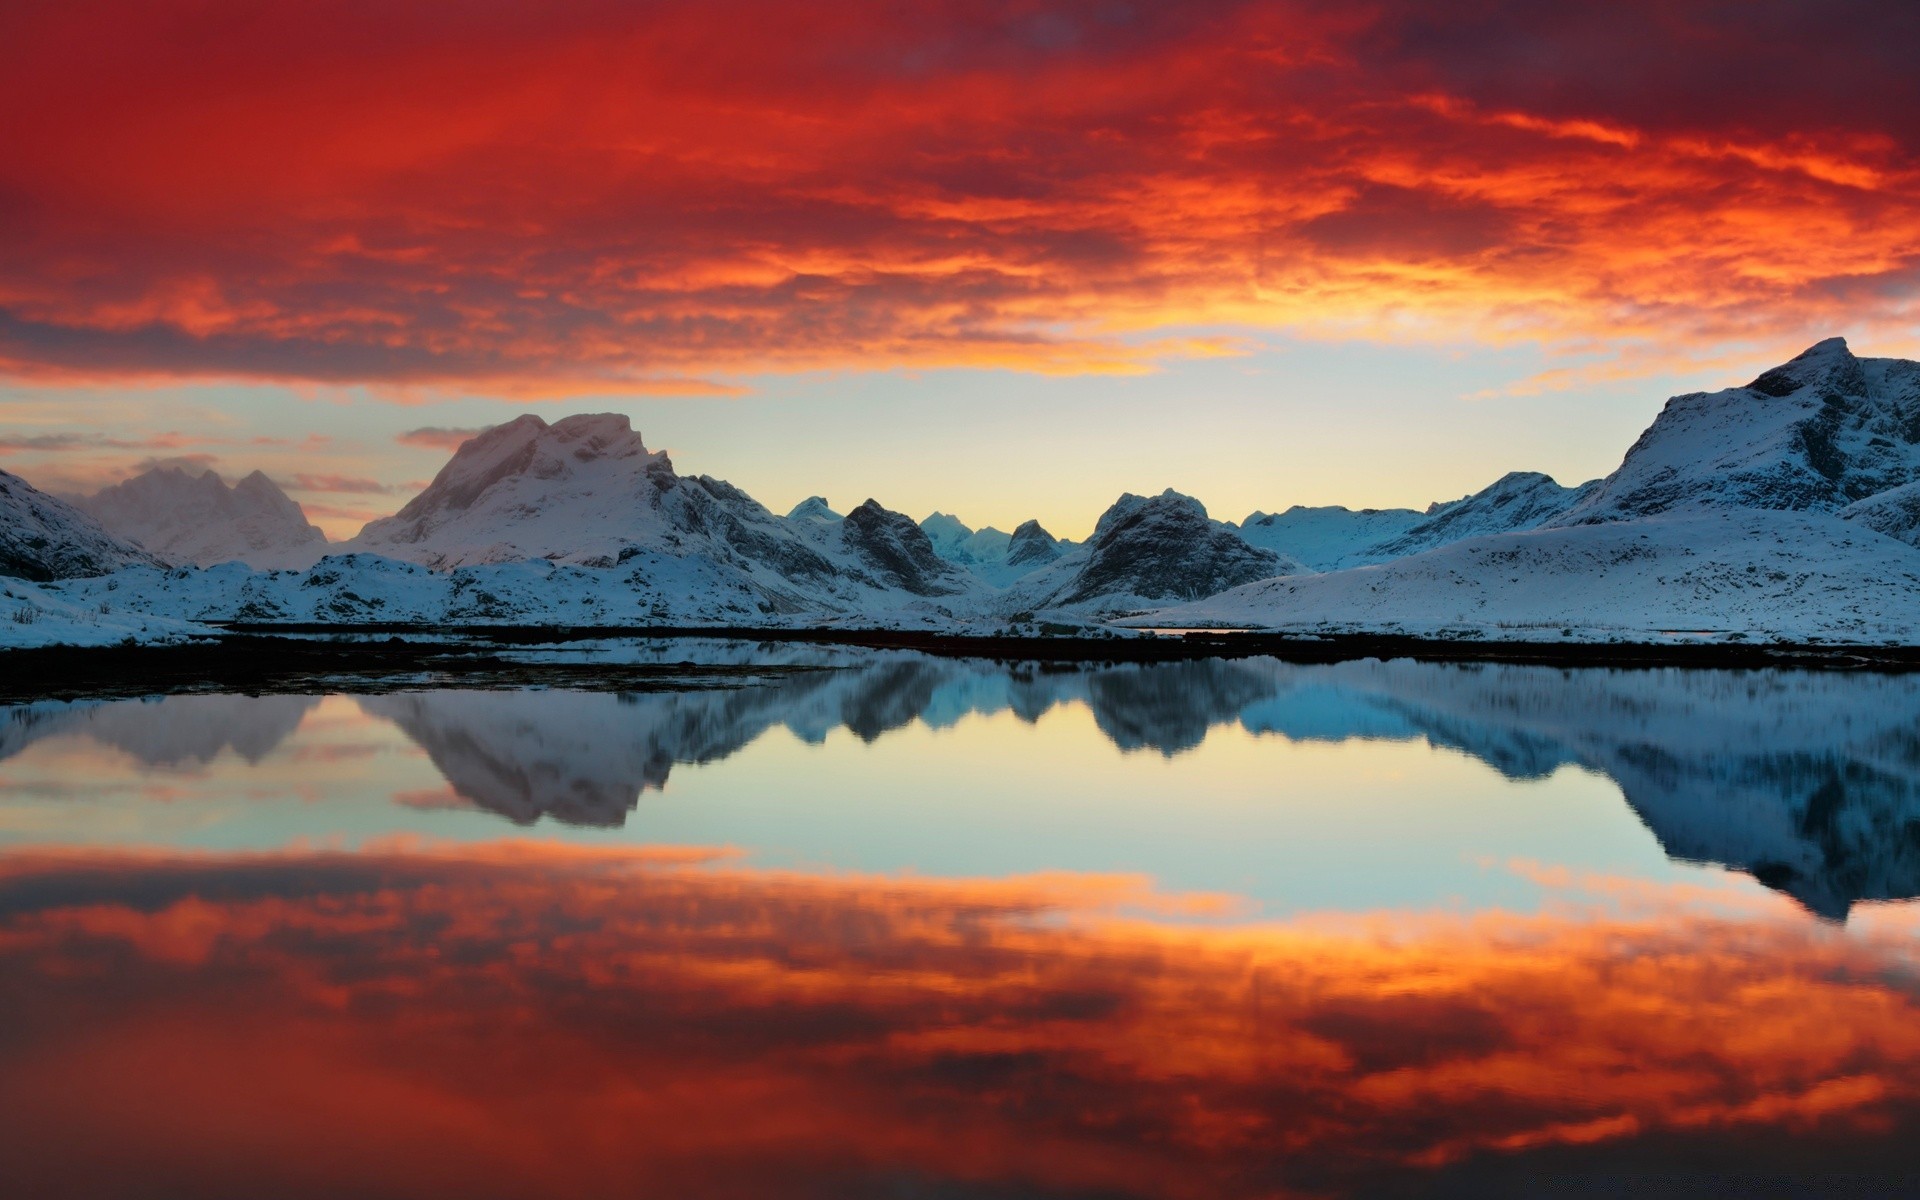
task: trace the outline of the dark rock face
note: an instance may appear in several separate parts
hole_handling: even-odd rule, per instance
[[[102,575],[134,565],[162,565],[160,560],[138,546],[109,533],[96,519],[70,504],[42,492],[16,476],[0,470],[0,575],[40,582]]]
[[[1788,363],[1764,373],[1746,387],[1674,397],[1628,452],[1620,468],[1564,519],[1569,523],[1632,519],[1695,504],[1830,512],[1920,479],[1920,362],[1855,358],[1842,338],[1817,343]]]
[[[963,590],[963,584],[957,577],[953,567],[936,554],[930,538],[909,516],[886,509],[871,498],[847,514],[842,521],[842,543],[873,571],[884,586],[896,587],[923,596],[948,595]]]
[[[1010,566],[1022,566],[1041,567],[1056,560],[1062,553],[1055,538],[1035,520],[1028,520],[1017,527],[1012,535],[1005,562]]]
[[[769,565],[789,579],[820,580],[836,575],[835,567],[821,555],[787,535],[765,508],[742,490],[726,482],[707,476],[679,480],[661,499],[662,510],[671,511],[678,524],[691,533],[705,534],[747,559]]]
[[[1125,494],[1102,517],[1088,543],[1089,558],[1062,602],[1071,604],[1104,595],[1130,594],[1152,599],[1181,600],[1202,599],[1232,587],[1280,574],[1284,563],[1278,554],[1249,545],[1236,535],[1214,524],[1199,501],[1169,490],[1154,498]]]

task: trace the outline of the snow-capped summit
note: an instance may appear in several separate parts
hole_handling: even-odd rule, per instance
[[[1250,581],[1306,571],[1301,563],[1247,543],[1230,529],[1211,521],[1200,501],[1170,489],[1157,496],[1122,495],[1100,518],[1090,539],[1081,547],[1014,584],[1005,603],[1009,611],[1031,611],[1070,606],[1087,606],[1104,611],[1143,607],[1149,603],[1200,599]]]
[[[833,510],[825,498],[817,495],[802,501],[787,513],[788,521],[840,522],[843,518],[841,514]]]
[[[1763,373],[1746,386],[1674,397],[1628,452],[1620,467],[1556,524],[1632,519],[1678,508],[1707,505],[1831,512],[1920,478],[1920,362],[1855,357],[1842,337],[1819,342],[1786,364]]]
[[[672,485],[674,477],[667,455],[649,451],[623,414],[585,414],[566,417],[551,425],[535,414],[524,414],[467,440],[428,486],[395,515],[369,523],[346,547],[445,567],[532,558],[578,561],[611,556],[637,537],[656,531],[660,522],[647,520],[657,493]]]
[[[108,530],[172,561],[202,566],[236,560],[256,568],[305,567],[325,553],[326,536],[307,520],[304,510],[263,473],[256,470],[229,487],[213,470],[195,474],[177,467],[156,467],[79,501],[79,505],[99,519]]]
[[[948,561],[965,567],[992,567],[1004,562],[1010,542],[1010,535],[991,526],[975,531],[953,515],[936,512],[923,519],[919,524],[931,541],[937,554]]]
[[[106,530],[96,518],[73,505],[41,491],[11,473],[0,471],[0,575],[35,581],[100,576],[131,566],[159,565],[159,560],[145,549]]]
[[[939,558],[911,519],[870,502],[840,519],[821,501],[803,503],[789,519],[775,515],[733,484],[706,476],[680,477],[666,454],[649,450],[623,414],[572,415],[552,424],[529,413],[465,442],[427,488],[392,517],[371,523],[343,550],[384,555],[442,569],[533,560],[619,571],[633,591],[653,598],[659,618],[747,624],[774,615],[884,610],[930,597],[970,594],[980,585]]]

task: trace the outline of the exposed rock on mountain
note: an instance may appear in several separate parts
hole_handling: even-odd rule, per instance
[[[1744,387],[1674,397],[1628,452],[1620,468],[1562,519],[1562,523],[1623,520],[1700,504],[1830,512],[1920,478],[1920,363],[1891,359],[1857,359],[1841,337],[1818,343],[1788,363],[1765,373]]]
[[[1007,566],[1030,569],[1037,569],[1055,561],[1062,553],[1061,544],[1036,520],[1029,520],[1019,525],[1011,536],[1004,561]]]
[[[176,467],[157,467],[79,501],[109,530],[171,561],[204,566],[236,560],[257,568],[304,567],[319,559],[326,545],[325,535],[308,521],[303,510],[264,474],[256,470],[230,487],[212,471],[196,475]]]
[[[1211,521],[1200,502],[1170,489],[1155,497],[1123,495],[1100,519],[1087,544],[1014,585],[1006,601],[1009,611],[1032,611],[1071,606],[1089,606],[1102,611],[1116,611],[1171,600],[1206,597],[1248,581],[1304,571],[1302,564],[1248,544],[1227,528]]]
[[[971,590],[965,576],[935,553],[933,544],[921,527],[904,515],[886,509],[870,498],[847,514],[840,526],[843,544],[888,585],[922,596],[950,595]]]
[[[1275,515],[1254,511],[1236,530],[1244,541],[1299,561],[1311,570],[1324,571],[1352,564],[1355,558],[1375,545],[1403,535],[1430,517],[1414,509],[1371,509],[1351,510],[1342,506],[1309,507],[1295,506]]]
[[[159,559],[149,551],[106,530],[96,518],[73,505],[42,492],[16,476],[0,470],[0,575],[35,581],[47,581],[104,575],[130,566],[158,564]]]

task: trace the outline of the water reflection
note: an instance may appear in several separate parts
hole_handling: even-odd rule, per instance
[[[1718,909],[1674,890],[1601,879],[1584,907],[1540,914],[1206,928],[1116,917],[1112,904],[1139,891],[1126,879],[919,880],[749,871],[688,852],[619,852],[522,843],[507,846],[267,855],[15,854],[0,869],[0,1170],[20,1195],[365,1196],[1013,1196],[1239,1197],[1379,1191],[1408,1178],[1444,1194],[1553,1193],[1555,1179],[1653,1172],[1670,1187],[1823,1173],[1841,1161],[1869,1195],[1911,1167],[1920,1079],[1920,1005],[1911,914],[1888,911],[1849,937],[1793,917],[1780,901],[1727,899]]]
[[[547,818],[579,826],[619,827],[646,790],[663,788],[675,766],[724,760],[778,726],[815,743],[842,727],[869,743],[915,723],[945,729],[972,714],[1007,714],[1032,723],[1060,705],[1081,705],[1120,749],[1178,755],[1225,728],[1301,741],[1418,740],[1466,753],[1513,779],[1540,778],[1569,763],[1608,776],[1672,858],[1726,865],[1749,873],[1827,918],[1843,919],[1855,902],[1920,896],[1920,677],[1823,672],[1611,671],[1373,661],[1307,667],[1262,659],[1060,669],[885,654],[835,654],[832,669],[772,677],[751,686],[621,695],[570,691],[432,691],[359,697],[364,712],[393,723],[424,750],[459,799],[526,825]],[[205,762],[225,748],[256,759],[295,729],[314,700],[298,697],[182,696],[153,701],[25,706],[0,717],[0,759],[45,736],[81,733],[151,764]]]

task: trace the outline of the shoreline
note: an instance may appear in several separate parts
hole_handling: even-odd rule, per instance
[[[220,638],[168,645],[34,648],[0,651],[0,702],[211,691],[290,692],[334,685],[356,691],[453,686],[496,688],[537,685],[635,691],[737,685],[749,678],[818,667],[675,664],[529,663],[502,656],[500,651],[632,638],[819,644],[1018,662],[1099,664],[1172,662],[1216,658],[1270,657],[1304,665],[1374,658],[1581,668],[1650,668],[1856,670],[1897,673],[1920,670],[1920,646],[1794,644],[1537,642],[1436,639],[1405,635],[1346,634],[1311,637],[1271,633],[1190,631],[1175,635],[1124,637],[953,635],[919,631],[713,627],[601,627],[338,625],[229,626]]]

